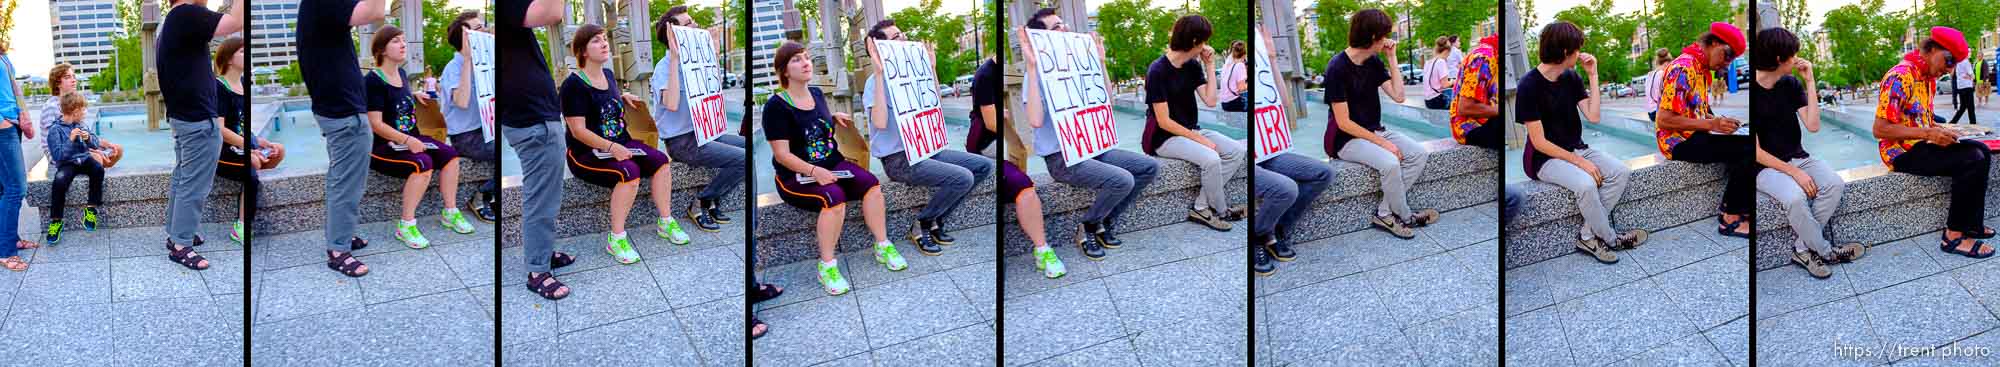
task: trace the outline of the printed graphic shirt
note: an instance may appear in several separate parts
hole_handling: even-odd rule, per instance
[[[1683,54],[1670,63],[1662,75],[1660,96],[1658,109],[1665,111],[1672,111],[1684,117],[1704,117],[1712,115],[1708,93],[1714,75],[1699,59],[1701,55],[1700,46],[1696,44],[1683,49]],[[1656,145],[1659,151],[1665,158],[1672,159],[1672,150],[1674,146],[1703,131],[1659,129],[1656,120]]]
[[[1492,68],[1492,60],[1495,54],[1494,48],[1483,45],[1474,49],[1458,68],[1458,84],[1455,98],[1487,104],[1494,104],[1491,97],[1498,94],[1496,76]],[[1467,144],[1466,136],[1468,132],[1489,122],[1487,118],[1475,118],[1461,115],[1459,103],[1452,103],[1450,109],[1450,126],[1452,135],[1455,141],[1461,144]]]
[[[1893,124],[1911,127],[1930,127],[1935,125],[1933,118],[1933,100],[1937,88],[1935,79],[1918,76],[1924,64],[1914,51],[1904,57],[1904,61],[1893,67],[1886,73],[1879,87],[1875,116]],[[1894,170],[1892,159],[1912,149],[1921,139],[1898,140],[1878,139],[1879,156],[1884,165]]]

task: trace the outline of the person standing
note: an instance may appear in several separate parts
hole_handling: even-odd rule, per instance
[[[154,51],[161,90],[169,121],[175,137],[175,167],[172,175],[167,230],[169,237],[166,245],[169,260],[193,270],[205,270],[211,264],[192,249],[204,243],[197,232],[202,216],[202,206],[208,201],[216,165],[209,162],[220,154],[222,139],[219,132],[222,122],[218,118],[215,73],[209,62],[210,56],[208,45],[214,38],[235,33],[243,28],[244,5],[232,6],[228,15],[208,10],[205,0],[179,0],[173,2],[161,23]],[[20,200],[0,197],[3,201],[16,202]]]
[[[1666,65],[1674,60],[1674,56],[1665,47],[1657,50],[1652,63],[1654,68],[1648,73],[1645,88],[1642,92],[1647,99],[1647,109],[1648,121],[1657,121],[1657,114],[1660,98],[1661,78],[1664,73]]]
[[[1221,72],[1222,86],[1216,89],[1216,99],[1220,101],[1221,110],[1229,112],[1249,112],[1248,75],[1248,45],[1242,41],[1235,41],[1230,45],[1227,63]]]
[[[1977,83],[1975,62],[1957,62],[1954,68],[1952,84],[1954,106],[1956,111],[1948,123],[1957,123],[1961,117],[1967,117],[1969,124],[1978,125],[1974,89]]]
[[[1453,36],[1440,36],[1435,40],[1431,60],[1426,63],[1424,77],[1424,83],[1426,90],[1432,97],[1425,100],[1425,108],[1445,111],[1451,107],[1458,81],[1454,72],[1459,65],[1451,62],[1451,55],[1457,53]]]
[[[1711,96],[1705,93],[1715,81],[1714,74],[1744,52],[1748,48],[1743,34],[1735,25],[1717,21],[1695,42],[1682,49],[1682,54],[1669,64],[1662,75],[1658,116],[1656,122],[1656,147],[1666,159],[1695,163],[1723,163],[1725,170],[1725,187],[1719,210],[1717,234],[1748,239],[1752,230],[1750,216],[1754,211],[1755,177],[1759,167],[1755,164],[1751,137],[1734,133],[1743,125],[1739,119],[1716,114],[1713,110]]]
[[[366,113],[366,89],[351,33],[353,27],[370,24],[385,19],[387,0],[320,0],[301,3],[297,24],[298,64],[311,99],[312,111],[326,145],[329,163],[325,193],[326,221],[324,242],[328,268],[352,278],[368,274],[369,267],[351,256],[351,251],[367,247],[367,243],[359,237],[356,231],[360,201],[366,187],[366,174],[370,163],[369,152],[373,136]]]
[[[492,163],[498,163],[498,143],[486,140],[482,128],[479,103],[475,101],[475,91],[478,87],[474,71],[473,55],[465,43],[466,32],[483,32],[487,30],[478,10],[466,10],[459,13],[446,28],[446,43],[456,50],[451,59],[444,67],[436,84],[442,89],[446,102],[442,109],[450,145],[454,147],[463,159]],[[498,219],[497,206],[500,180],[497,176],[488,180],[468,202],[475,217],[482,221],[493,223]]]
[[[1944,176],[1952,179],[1946,227],[1941,232],[1939,249],[1944,252],[1975,258],[1991,257],[1995,249],[1980,239],[1994,238],[1996,231],[1983,223],[1991,160],[1987,146],[1977,142],[1961,141],[1956,131],[1935,125],[1933,104],[1937,78],[1952,70],[1952,66],[1968,57],[1965,40],[1959,31],[1948,27],[1933,27],[1918,48],[1905,54],[1900,62],[1886,73],[1879,86],[1875,116],[1871,132],[1878,140],[1879,157],[1891,171],[1923,176]]]
[[[0,266],[16,272],[28,270],[29,262],[17,256],[17,250],[39,248],[41,245],[22,238],[18,229],[20,208],[26,192],[25,169],[21,155],[21,146],[23,139],[35,139],[37,127],[32,118],[21,113],[26,110],[24,90],[15,77],[17,68],[11,61],[7,40],[0,40],[0,76],[4,76],[8,82],[0,82],[8,90],[0,91],[0,243],[12,242],[12,245],[0,245]]]
[[[945,232],[943,223],[966,199],[971,190],[990,175],[994,169],[993,159],[959,150],[941,149],[927,160],[912,162],[905,149],[900,127],[893,119],[896,110],[881,70],[881,65],[873,65],[861,102],[869,115],[869,143],[871,155],[882,161],[884,173],[892,180],[931,189],[932,195],[906,237],[914,243],[922,254],[936,256],[942,252],[940,245],[952,245],[956,240]],[[903,41],[907,38],[893,20],[884,20],[873,26],[868,35],[871,39]]]
[[[507,87],[496,89],[496,120],[502,127],[502,134],[515,149],[523,171],[522,180],[524,197],[521,230],[527,279],[526,288],[546,299],[555,300],[569,296],[571,289],[553,276],[552,269],[574,264],[576,257],[556,250],[555,225],[562,198],[565,143],[565,130],[559,110],[557,89],[532,28],[559,23],[566,13],[564,0],[496,0],[496,83]]]
[[[668,51],[654,67],[651,84],[659,103],[652,105],[651,109],[668,155],[683,163],[714,169],[713,175],[703,190],[696,194],[697,202],[686,211],[688,219],[699,229],[706,232],[719,232],[722,224],[729,224],[733,220],[720,210],[720,201],[728,194],[741,189],[747,162],[745,150],[747,142],[743,136],[725,132],[708,144],[700,144],[693,130],[693,120],[689,103],[681,88],[683,84],[678,64],[682,56],[671,26],[699,27],[685,6],[677,6],[667,10],[654,25],[655,38],[666,44]],[[670,208],[658,208],[664,217]]]

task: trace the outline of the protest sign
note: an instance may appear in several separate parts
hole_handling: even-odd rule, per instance
[[[493,142],[496,137],[497,130],[495,126],[495,88],[494,37],[491,33],[481,32],[466,32],[464,36],[465,44],[470,51],[474,77],[472,93],[480,115],[483,142]]]
[[[1253,130],[1255,135],[1255,162],[1259,163],[1293,149],[1292,134],[1289,128],[1289,120],[1281,100],[1280,89],[1274,67],[1264,50],[1269,50],[1262,30],[1258,28],[1253,36],[1254,43],[1253,93]]]
[[[890,122],[896,124],[909,162],[914,163],[928,158],[945,148],[949,141],[946,132],[930,50],[921,43],[905,41],[873,40],[871,56],[880,68],[879,76],[884,86],[889,107],[893,107]]]
[[[718,50],[709,32],[702,29],[678,26],[674,26],[673,30],[678,49],[678,68],[683,94],[686,98],[691,116],[693,129],[696,134],[698,145],[705,145],[725,133],[728,127],[724,117],[723,86],[723,70],[718,63]]]
[[[1102,57],[1091,34],[1025,29],[1026,42],[1032,46],[1034,59],[1043,102],[1051,119],[1043,123],[1054,124],[1067,165],[1074,165],[1103,153],[1118,145],[1116,125],[1110,105],[1111,97]]]

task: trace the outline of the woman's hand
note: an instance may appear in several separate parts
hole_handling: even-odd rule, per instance
[[[426,147],[422,141],[410,135],[405,135],[403,142],[409,149],[412,153],[422,153],[426,151]]]
[[[615,160],[622,161],[630,160],[633,155],[630,149],[625,148],[624,146],[617,144],[612,144],[610,148],[606,149]]]
[[[851,115],[847,113],[832,113],[835,121],[839,126],[844,127],[852,127]]]
[[[828,170],[814,166],[809,174],[814,178],[815,182],[821,185],[829,185],[834,183],[839,179]]]

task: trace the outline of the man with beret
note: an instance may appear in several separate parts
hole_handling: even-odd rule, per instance
[[[1970,56],[1967,44],[1960,31],[1946,27],[1933,27],[1919,48],[1904,55],[1902,61],[1888,71],[1881,81],[1872,133],[1878,140],[1879,158],[1893,171],[1922,176],[1941,176],[1953,178],[1946,226],[1940,237],[1940,251],[1975,258],[1992,257],[1994,248],[1979,240],[1995,237],[1994,230],[1985,226],[1982,220],[1989,176],[1990,158],[1986,145],[1978,142],[1960,141],[1957,132],[1938,126],[1933,118],[1933,101],[1936,91],[1936,79]]]
[[[1680,56],[1669,63],[1662,77],[1658,93],[1660,97],[1656,125],[1657,148],[1664,158],[1693,163],[1724,163],[1726,176],[1717,232],[1727,236],[1749,238],[1751,227],[1750,216],[1754,210],[1755,175],[1759,167],[1755,164],[1752,150],[1753,138],[1735,133],[1744,123],[1736,118],[1716,115],[1711,108],[1712,102],[1707,92],[1715,80],[1715,74],[1746,50],[1747,44],[1743,32],[1731,23],[1717,22],[1694,43],[1683,48]]]

